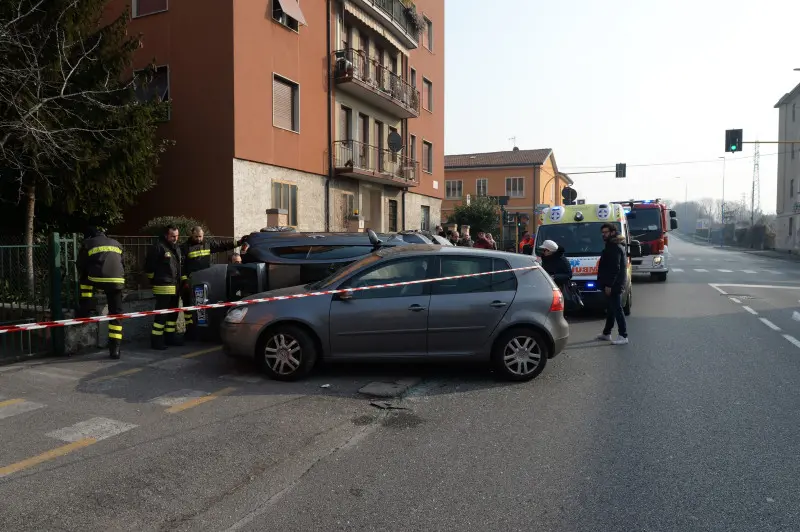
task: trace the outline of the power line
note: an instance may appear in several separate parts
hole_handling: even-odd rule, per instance
[[[681,165],[696,164],[719,163],[719,158],[715,159],[688,161],[655,163],[637,164],[627,164],[627,167],[651,167],[664,166]],[[573,166],[560,169],[568,174],[570,169],[576,170],[583,169],[597,169],[612,168],[608,165],[597,165],[593,166]],[[754,159],[755,155],[751,156],[748,156],[732,158],[728,159],[728,162],[746,161]],[[776,156],[791,152],[787,151],[783,151],[766,154],[760,154],[760,158],[771,156]]]

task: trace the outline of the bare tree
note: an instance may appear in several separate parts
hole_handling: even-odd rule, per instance
[[[120,118],[130,112],[135,78],[122,79],[140,40],[126,36],[128,12],[105,26],[100,23],[107,0],[3,0],[0,4],[0,105],[0,179],[4,190],[16,190],[17,199],[26,202],[25,242],[28,247],[27,268],[31,291],[34,279],[33,249],[37,199],[52,201],[76,177],[78,167],[96,165],[102,158],[102,150],[118,143],[129,135],[130,120]]]

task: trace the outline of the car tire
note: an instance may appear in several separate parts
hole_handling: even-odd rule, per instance
[[[491,356],[492,367],[497,374],[505,380],[520,382],[530,381],[540,374],[544,369],[550,354],[549,345],[542,334],[532,329],[522,328],[515,328],[502,333],[495,342]],[[518,357],[507,361],[507,357]]]
[[[629,288],[625,305],[624,304],[623,311],[625,316],[629,316],[631,314],[632,302],[632,288]]]
[[[257,362],[266,375],[272,379],[282,381],[296,381],[309,375],[315,366],[318,359],[317,347],[311,335],[302,328],[294,325],[278,325],[265,332],[258,344],[256,355]]]

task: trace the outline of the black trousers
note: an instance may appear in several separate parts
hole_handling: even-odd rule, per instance
[[[603,335],[610,335],[616,320],[619,336],[627,338],[627,325],[623,309],[622,294],[620,293],[612,292],[612,294],[606,297],[607,308],[606,321],[603,331]]]
[[[156,315],[153,324],[151,335],[152,339],[157,342],[164,341],[169,344],[175,336],[177,321],[177,312]],[[177,308],[179,304],[179,298],[176,286],[154,286],[153,289],[155,297],[155,310],[160,310],[172,308]]]
[[[122,307],[123,293],[121,288],[116,285],[106,285],[81,281],[80,286],[80,316],[87,317],[96,311],[97,303],[96,298],[97,292],[101,291],[105,294],[108,305],[108,315],[122,314]],[[123,328],[120,320],[117,319],[109,321],[109,345],[121,344],[123,337]]]

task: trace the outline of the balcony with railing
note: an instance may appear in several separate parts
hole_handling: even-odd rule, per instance
[[[381,184],[403,187],[414,187],[419,185],[419,162],[390,150],[352,140],[335,141],[332,147],[334,158],[334,165],[336,173],[343,176],[352,177]]]
[[[351,0],[354,4],[359,6],[375,19],[381,22],[395,38],[399,39],[407,48],[413,49],[418,47],[418,40],[423,21],[410,0]]]
[[[389,69],[374,59],[368,57],[364,51],[352,49],[334,51],[333,71],[332,76],[338,87],[364,100],[394,116],[401,118],[415,118],[419,116],[420,110],[420,94],[418,90]]]

